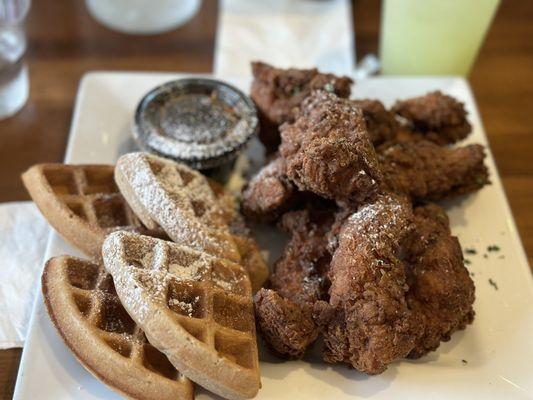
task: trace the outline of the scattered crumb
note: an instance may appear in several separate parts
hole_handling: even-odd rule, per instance
[[[491,286],[496,290],[498,290],[498,286],[495,281],[490,278],[489,277],[488,281]]]
[[[483,257],[486,259],[488,259],[488,254],[484,253],[486,254],[483,254]]]

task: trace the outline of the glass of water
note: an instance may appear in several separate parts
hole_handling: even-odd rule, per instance
[[[29,90],[29,84],[27,67],[24,60],[27,44],[24,26],[24,20],[30,7],[30,0],[0,0],[0,119],[8,117],[14,114],[22,108],[27,101]]]

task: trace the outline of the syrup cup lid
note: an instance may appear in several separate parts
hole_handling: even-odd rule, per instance
[[[215,168],[234,159],[246,143],[258,130],[257,112],[251,99],[236,88],[224,82],[201,78],[193,78],[171,81],[153,89],[142,98],[135,112],[133,134],[136,141],[142,150],[185,163],[197,169]]]

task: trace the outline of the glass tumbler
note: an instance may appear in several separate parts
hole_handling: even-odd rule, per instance
[[[383,0],[380,46],[380,54],[384,74],[405,75],[467,75],[476,57],[499,4],[501,0]]]
[[[24,56],[26,52],[27,44],[24,26],[24,20],[30,7],[30,0],[0,0],[0,119],[6,118],[14,114],[23,107],[27,100],[29,91],[29,83],[27,66],[24,61]]]

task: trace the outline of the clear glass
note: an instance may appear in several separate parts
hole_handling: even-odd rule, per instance
[[[29,90],[29,83],[27,66],[24,61],[27,45],[24,24],[24,20],[30,7],[30,0],[0,0],[0,119],[8,117],[14,114],[22,108],[27,101]]]
[[[117,30],[125,33],[140,34],[155,34],[160,33],[174,29],[182,25],[191,19],[198,11],[201,4],[201,0],[86,0],[86,5],[91,15],[99,22],[109,28]]]
[[[467,75],[474,61],[499,4],[501,0],[384,0],[381,27],[380,56],[384,74],[405,75]]]

